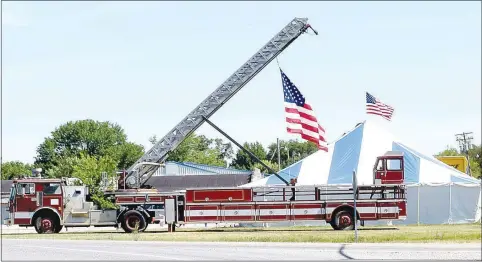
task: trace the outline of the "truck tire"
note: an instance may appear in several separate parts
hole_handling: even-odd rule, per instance
[[[339,211],[334,215],[334,219],[330,222],[331,226],[336,230],[354,230],[353,212],[351,212],[345,209]]]
[[[139,229],[139,232],[144,232],[147,228],[149,224],[150,223],[146,223],[144,227],[141,229]]]
[[[61,229],[60,223],[55,219],[49,216],[45,216],[45,217],[40,216],[36,218],[34,228],[35,226],[35,229],[38,234],[51,233],[56,233],[60,232],[59,228]]]
[[[136,229],[136,224],[138,224],[138,229],[137,227],[138,232],[143,232],[145,229],[147,225],[146,221],[143,215],[139,212],[135,210],[128,210],[122,217],[121,226],[123,230],[127,233],[131,233],[135,231]]]
[[[58,225],[55,229],[56,230],[53,232],[58,233],[63,229],[63,225]]]

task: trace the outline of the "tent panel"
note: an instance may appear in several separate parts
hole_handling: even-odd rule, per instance
[[[478,209],[478,201],[480,197],[481,191],[480,187],[465,187],[461,185],[453,184],[451,187],[451,219],[453,223],[471,223],[476,221],[476,217]]]
[[[452,171],[451,175],[451,179],[454,179],[453,183],[454,182],[458,182],[454,180],[463,181],[463,183],[468,183],[473,184],[480,185],[481,181],[480,180],[470,176],[469,175],[458,172],[454,172]]]
[[[411,152],[401,145],[395,142],[393,142],[392,146],[392,150],[396,151],[400,151],[404,153],[404,164],[405,172],[404,170],[405,179],[405,183],[417,183],[419,182],[420,170],[420,158]]]
[[[482,218],[482,192],[480,193],[479,194],[478,205],[476,206],[478,206],[476,214],[476,221],[474,222],[481,222]]]
[[[285,183],[279,179],[276,175],[271,175],[267,178],[266,183],[266,185],[284,185]],[[290,175],[286,174],[278,174],[284,179],[289,182],[292,177]]]
[[[320,150],[311,155],[303,160],[298,178],[298,184],[301,185],[326,184],[328,180],[328,176],[330,169],[334,150],[334,146],[332,145],[328,147],[328,152],[322,151]]]
[[[449,222],[450,214],[449,204],[450,200],[450,189],[449,185],[430,186],[424,185],[419,186],[420,193],[419,197],[420,211],[420,224],[444,224]]]
[[[267,178],[263,178],[246,184],[238,186],[239,187],[249,188],[252,187],[265,186],[267,182],[269,177],[265,177]]]
[[[425,159],[427,158],[421,158],[420,165],[420,174],[419,183],[426,184],[443,184],[450,183],[451,172],[452,171],[447,168],[445,168],[439,165],[433,164],[434,163]]]
[[[411,151],[423,160],[424,160],[438,167],[438,170],[443,170],[444,175],[446,173],[448,177],[443,179],[444,180],[439,182],[449,182],[450,180],[449,174],[463,178],[465,178],[470,181],[471,180],[475,183],[480,183],[478,180],[450,166],[435,158],[431,156],[425,155],[405,145],[403,145],[403,146]],[[426,182],[433,182],[430,179]],[[437,168],[431,168],[434,170]],[[425,166],[429,166],[428,164]],[[426,172],[421,172],[424,173]]]
[[[427,180],[427,182],[434,182],[439,180],[436,178],[441,176],[439,175],[448,176],[443,178],[440,182],[450,182],[451,178],[450,175],[455,176],[465,180],[465,182],[480,183],[478,180],[450,166],[435,158],[431,156],[425,155],[405,145],[402,145],[411,151],[423,160],[429,162],[423,165],[428,167],[432,170],[438,170],[443,173],[437,175],[437,177],[425,177]],[[432,172],[420,172],[423,174],[428,173],[426,174],[436,175]],[[427,164],[429,163],[434,164],[437,168],[431,166],[431,165]],[[420,182],[424,182],[422,178]]]
[[[301,167],[304,161],[304,160],[300,161],[299,161],[292,165],[285,168],[278,172],[278,174],[289,182],[291,178],[295,178],[299,175]],[[268,180],[268,185],[273,185],[271,184],[275,181],[282,181],[274,175],[272,175]],[[271,177],[275,177],[277,179],[275,180],[271,179]]]
[[[382,155],[391,150],[392,144],[393,139],[390,133],[385,130],[381,127],[376,125],[372,122],[366,121],[364,125],[363,136],[359,164],[358,162],[357,175],[358,183],[362,185],[369,185],[373,184],[374,180],[373,173],[373,168],[377,157]]]
[[[291,178],[295,178],[298,176],[302,163],[302,161],[300,161],[295,164],[277,173],[282,177],[282,178],[289,182]],[[284,184],[284,182],[279,179],[276,175],[272,175],[268,177],[267,181],[267,185],[273,185]]]
[[[417,203],[419,200],[418,190],[418,186],[413,186],[415,187],[407,187],[407,218],[404,220],[399,220],[391,222],[395,225],[417,224],[418,218],[419,217],[418,210],[419,207]]]
[[[443,168],[452,168],[435,158],[421,153],[408,146],[404,144],[399,142],[399,144],[403,145],[406,148],[411,151],[419,157],[436,165]]]
[[[480,184],[480,182],[476,180],[474,182],[474,179],[468,178],[452,175],[450,177],[451,182],[460,183],[472,183],[477,182],[475,183]]]
[[[360,154],[362,138],[363,138],[363,125],[360,126],[347,135],[342,139],[336,142],[334,147],[332,161],[328,177],[328,184],[335,184],[352,183],[352,174],[353,170],[356,170],[358,165]]]

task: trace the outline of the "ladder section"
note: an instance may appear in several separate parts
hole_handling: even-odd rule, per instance
[[[197,129],[204,121],[203,117],[209,118],[255,76],[295,40],[311,26],[307,22],[308,18],[295,18],[277,34],[236,71],[222,84],[199,105],[192,111],[127,170],[127,174],[124,179],[128,188],[139,188],[150,178],[159,167],[159,165],[147,165],[147,163],[162,163],[167,157],[169,152],[175,149],[183,140]]]

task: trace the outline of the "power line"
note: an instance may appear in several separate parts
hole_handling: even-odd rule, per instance
[[[462,132],[464,133],[454,135],[456,136],[456,140],[459,144],[460,151],[461,153],[466,155],[468,163],[468,174],[471,175],[471,171],[469,155],[469,150],[471,147],[471,142],[473,138],[472,136],[468,136],[474,132]]]

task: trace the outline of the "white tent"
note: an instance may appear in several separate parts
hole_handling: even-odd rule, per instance
[[[418,224],[469,223],[481,220],[481,181],[467,175],[447,165],[433,157],[419,152],[399,141],[389,132],[373,122],[366,121],[359,124],[352,130],[334,142],[329,144],[329,152],[319,151],[292,165],[278,172],[287,182],[291,178],[297,178],[298,185],[343,184],[351,184],[353,170],[357,171],[358,184],[373,184],[373,176],[372,172],[376,157],[382,155],[387,151],[400,151],[404,152],[405,176],[405,182],[408,188],[408,218],[404,221],[394,221],[393,224]],[[278,185],[284,184],[274,175],[265,178],[242,186],[243,187]]]

